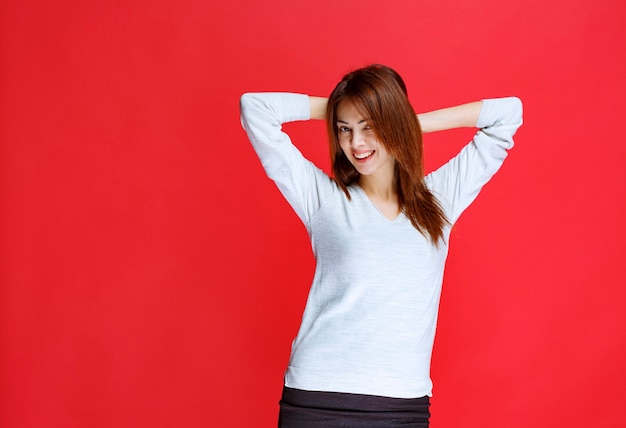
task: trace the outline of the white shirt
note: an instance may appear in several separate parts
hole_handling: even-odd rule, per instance
[[[285,380],[285,386],[304,390],[344,392],[402,398],[414,398],[432,394],[430,365],[450,227],[444,230],[445,240],[436,247],[414,227],[404,213],[391,221],[381,213],[357,184],[350,187],[351,201],[330,177],[302,156],[281,128],[281,123],[309,119],[310,109],[307,95],[298,94],[265,93],[244,95],[241,99],[242,123],[269,177],[274,180],[282,193],[306,226],[316,260],[316,268],[299,332],[294,341]],[[482,187],[500,167],[513,143],[512,137],[522,122],[522,105],[518,98],[484,100],[473,140],[445,165],[423,179],[440,203],[451,225],[476,197]]]

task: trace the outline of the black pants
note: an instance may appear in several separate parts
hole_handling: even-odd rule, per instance
[[[407,399],[343,393],[307,391],[284,387],[280,405],[278,428],[332,428],[337,427],[370,428],[402,427],[425,428],[429,427],[429,397]]]

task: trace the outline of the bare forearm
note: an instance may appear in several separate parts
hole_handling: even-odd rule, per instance
[[[326,111],[328,99],[326,98],[309,96],[310,110],[311,113],[310,118],[316,120],[321,120],[325,119],[326,115]]]
[[[474,127],[479,117],[482,101],[441,109],[417,115],[423,132],[434,132],[463,127]],[[328,99],[324,97],[309,96],[310,110],[310,118],[313,120],[324,120],[326,115],[326,111]]]
[[[479,117],[482,105],[482,101],[479,101],[470,103],[419,114],[417,116],[424,133],[433,132],[465,127],[475,127]]]

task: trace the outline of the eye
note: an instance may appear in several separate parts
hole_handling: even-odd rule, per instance
[[[339,132],[342,133],[347,133],[351,131],[349,127],[343,126],[339,126],[338,129]]]

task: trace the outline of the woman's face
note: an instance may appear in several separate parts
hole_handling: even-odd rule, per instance
[[[368,117],[363,117],[352,101],[348,99],[344,99],[338,104],[336,113],[337,117],[337,123],[338,141],[343,152],[350,162],[362,176],[393,176],[395,165],[395,161],[393,157],[389,155],[383,146],[378,140]]]

